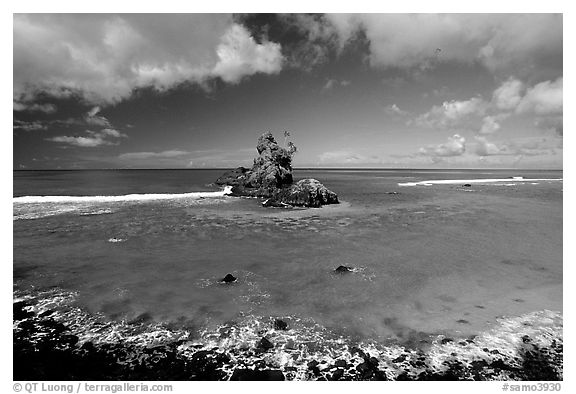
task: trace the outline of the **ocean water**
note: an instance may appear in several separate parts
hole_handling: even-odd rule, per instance
[[[322,335],[360,342],[393,343],[416,347],[421,339],[435,334],[461,338],[493,329],[498,318],[547,310],[562,312],[562,171],[476,170],[296,170],[295,179],[314,177],[338,194],[341,204],[315,209],[264,208],[257,199],[227,197],[221,187],[210,185],[223,170],[14,171],[13,209],[14,293],[16,298],[54,293],[74,295],[74,306],[85,313],[113,323],[140,322],[186,331],[191,339],[205,339],[225,326],[258,325],[278,317],[295,327],[303,324]],[[332,270],[341,265],[353,267],[353,272],[338,276]],[[218,283],[228,272],[239,278],[234,284]],[[432,180],[457,180],[453,183],[426,183]],[[496,183],[482,179],[504,179]]]

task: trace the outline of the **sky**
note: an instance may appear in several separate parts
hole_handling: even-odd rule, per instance
[[[563,16],[559,14],[368,14],[13,14],[13,169],[173,168],[231,168],[252,163],[258,136],[269,130],[285,145],[284,130],[298,148],[292,164],[296,167],[447,168],[563,168]]]

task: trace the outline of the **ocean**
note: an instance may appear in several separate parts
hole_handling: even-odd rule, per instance
[[[315,178],[339,195],[340,204],[308,209],[263,208],[259,199],[229,197],[224,189],[211,184],[224,170],[131,170],[15,171],[13,177],[13,270],[14,302],[29,312],[47,316],[64,325],[76,337],[73,347],[114,343],[146,347],[177,341],[178,357],[216,349],[236,355],[219,367],[219,378],[229,378],[235,366],[246,365],[256,357],[270,368],[282,370],[286,378],[302,379],[329,374],[309,367],[310,360],[342,358],[352,363],[354,346],[391,367],[384,372],[389,380],[401,375],[386,358],[401,351],[422,353],[469,338],[495,338],[508,323],[529,319],[532,329],[542,326],[561,332],[562,310],[562,171],[513,170],[295,169],[294,179]],[[219,281],[230,272],[238,281],[226,285]],[[350,273],[338,274],[333,271],[341,265],[352,268]],[[264,336],[272,343],[272,351],[259,342]],[[287,323],[287,330],[274,326],[277,319]],[[24,378],[32,376],[16,367],[15,374]]]

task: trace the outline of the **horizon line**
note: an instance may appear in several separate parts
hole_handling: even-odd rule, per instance
[[[440,168],[418,167],[340,167],[336,166],[326,167],[293,167],[293,170],[379,170],[441,170],[445,171],[456,170],[504,170],[527,171],[563,171],[563,168],[520,168],[502,167],[497,168],[475,167],[460,167],[448,168],[444,167]],[[227,167],[185,168],[178,167],[174,168],[148,168],[144,167],[140,168],[28,168],[12,169],[13,172],[20,171],[103,171],[107,170],[111,171],[128,170],[231,170],[240,167]]]

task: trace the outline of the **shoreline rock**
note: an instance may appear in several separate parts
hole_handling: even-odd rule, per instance
[[[147,334],[147,329],[158,330],[158,325],[140,321],[132,325],[106,322],[75,307],[71,309],[63,294],[55,293],[51,299],[14,299],[13,316],[14,380],[23,380],[266,380],[270,379],[301,380],[481,380],[554,381],[563,380],[563,350],[562,315],[558,312],[540,311],[501,320],[494,328],[465,341],[440,335],[432,343],[430,349],[418,349],[390,344],[381,346],[370,343],[349,342],[337,348],[332,341],[312,347],[308,328],[295,326],[292,337],[287,339],[286,332],[262,331],[260,326],[249,322],[242,326],[233,325],[220,328],[210,335],[210,341],[204,344],[183,336],[184,332],[163,330],[164,334],[155,339]],[[286,348],[287,340],[295,342],[291,348],[306,349],[306,357],[301,359]],[[244,348],[242,344],[249,327],[253,327],[251,346]],[[133,337],[135,331],[140,333],[140,341],[122,341],[125,336]],[[60,306],[53,299],[60,299]]]

